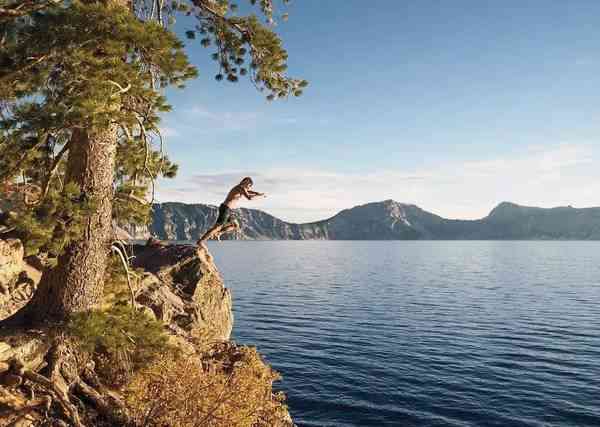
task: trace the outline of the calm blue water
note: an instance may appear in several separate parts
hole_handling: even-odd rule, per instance
[[[211,242],[210,248],[229,288],[233,291],[235,314],[234,339],[256,346],[285,378],[278,386],[286,392],[292,415],[300,426],[600,426],[600,242],[302,242]]]

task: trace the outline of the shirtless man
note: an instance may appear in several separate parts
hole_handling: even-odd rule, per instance
[[[256,197],[265,196],[265,194],[250,190],[253,184],[251,177],[244,177],[240,183],[231,189],[223,203],[219,207],[219,212],[218,217],[214,225],[206,231],[206,232],[196,243],[200,246],[204,246],[204,242],[213,237],[218,237],[223,233],[239,229],[239,224],[231,219],[231,210],[242,197],[251,200]]]

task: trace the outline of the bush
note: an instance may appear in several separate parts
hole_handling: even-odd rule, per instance
[[[118,304],[104,311],[94,311],[78,314],[71,318],[68,328],[69,332],[77,338],[82,349],[93,354],[97,367],[97,371],[104,380],[115,386],[123,385],[135,371],[148,364],[160,353],[168,349],[168,339],[165,333],[162,323],[150,317],[145,313],[137,311],[126,305]]]
[[[197,358],[181,358],[173,355],[161,357],[148,367],[136,373],[126,390],[126,398],[136,422],[140,425],[156,427],[160,426],[195,427],[203,426],[220,427],[260,427],[291,426],[286,407],[283,403],[285,397],[282,393],[272,394],[272,382],[279,379],[279,375],[268,366],[264,364],[256,350],[248,347],[236,347],[230,344],[222,344],[224,350],[210,355],[203,361]]]

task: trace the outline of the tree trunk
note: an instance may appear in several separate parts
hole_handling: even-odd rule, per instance
[[[77,129],[73,132],[67,167],[66,182],[74,182],[79,185],[83,194],[95,203],[95,210],[87,219],[84,234],[79,240],[71,244],[59,258],[57,267],[44,273],[37,291],[24,314],[28,321],[44,320],[49,318],[58,320],[66,318],[69,314],[88,310],[98,306],[101,301],[103,290],[103,280],[109,254],[112,235],[111,218],[112,214],[113,182],[117,141],[116,126],[112,125],[109,129],[89,135],[86,130]]]
[[[66,172],[66,182],[75,182],[80,188],[83,195],[94,203],[95,209],[87,219],[84,233],[79,240],[70,244],[59,258],[57,267],[44,273],[37,290],[29,304],[11,318],[7,323],[33,323],[48,320],[63,320],[73,313],[89,310],[99,306],[103,297],[104,279],[112,236],[112,212],[113,186],[117,140],[117,125],[111,124],[108,128],[95,130],[75,128],[72,134]],[[114,4],[130,8],[131,0],[100,0],[107,5]],[[97,0],[83,0],[91,3]],[[122,56],[126,58],[125,51]]]

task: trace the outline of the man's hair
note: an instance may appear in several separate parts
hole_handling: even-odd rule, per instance
[[[253,180],[249,177],[245,177],[241,180],[240,184],[249,184],[253,185]]]

